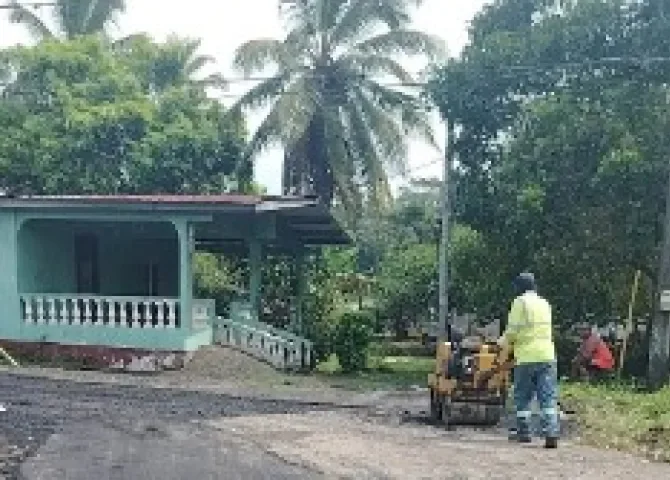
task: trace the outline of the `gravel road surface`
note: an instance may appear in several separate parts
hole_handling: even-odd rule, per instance
[[[356,408],[313,402],[309,397],[278,400],[229,394],[143,386],[134,376],[134,385],[111,384],[105,374],[86,375],[87,381],[20,375],[0,372],[0,400],[9,410],[0,414],[0,476],[9,479],[36,480],[232,479],[422,479],[540,479],[647,480],[651,478],[670,478],[670,465],[652,463],[633,456],[578,446],[568,437],[557,451],[544,451],[539,441],[529,446],[511,445],[500,430],[481,431],[465,428],[450,432],[425,424],[425,395],[420,392],[393,395],[380,393],[357,399],[362,405]],[[90,382],[97,375],[103,382]]]

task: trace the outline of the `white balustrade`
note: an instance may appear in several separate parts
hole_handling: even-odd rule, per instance
[[[138,328],[178,328],[178,311],[179,301],[175,299],[137,297],[104,297],[98,296],[23,294],[21,298],[22,317],[24,323],[36,325],[69,325]]]
[[[279,369],[297,369],[310,368],[313,345],[310,341],[286,331],[281,330],[260,322],[244,323],[218,317],[215,332],[215,342],[224,345],[235,347],[259,360],[265,361]]]

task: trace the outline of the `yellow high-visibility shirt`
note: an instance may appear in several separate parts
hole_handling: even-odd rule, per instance
[[[553,341],[552,322],[552,309],[548,302],[534,292],[527,292],[514,299],[509,312],[508,321],[502,340],[510,345],[514,352],[515,364],[554,362],[556,358],[555,346]]]

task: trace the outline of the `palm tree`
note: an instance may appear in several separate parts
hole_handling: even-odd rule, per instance
[[[19,0],[12,0],[14,7],[10,14],[10,22],[25,25],[37,39],[63,38],[70,39],[76,36],[97,33],[104,33],[108,26],[115,21],[116,15],[125,11],[126,5],[125,0],[55,0],[56,5],[51,10],[51,22],[47,22],[32,9],[21,4]]]
[[[145,81],[147,89],[153,92],[160,92],[170,87],[185,85],[222,89],[226,88],[226,81],[220,73],[213,73],[200,78],[202,69],[214,61],[213,57],[198,53],[201,43],[200,39],[183,38],[173,35],[169,36],[164,43],[156,43],[146,34],[137,34],[114,42],[114,50],[120,54],[132,55],[135,60],[138,76]]]
[[[334,200],[355,211],[364,199],[380,204],[390,198],[389,169],[403,173],[407,154],[406,135],[417,132],[434,143],[430,127],[416,96],[383,83],[384,77],[397,83],[410,84],[415,80],[395,56],[423,55],[434,58],[442,53],[440,40],[424,33],[408,29],[410,2],[418,6],[421,0],[285,0],[283,13],[288,23],[288,32],[284,40],[260,39],[248,41],[237,48],[233,65],[246,76],[264,73],[270,66],[275,73],[251,89],[234,104],[230,111],[239,113],[243,109],[273,106],[249,143],[249,154],[253,155],[272,143],[281,143],[285,150],[283,187],[285,193],[317,194],[324,203],[331,205]]]
[[[214,60],[210,57],[197,54],[201,41],[192,39],[182,39],[172,36],[163,44],[154,44],[146,34],[138,33],[111,42],[114,49],[122,54],[142,50],[148,63],[140,73],[144,75],[149,89],[156,91],[161,91],[170,86],[188,83],[205,87],[224,88],[225,82],[220,74],[212,74],[200,80],[192,79],[205,65]],[[52,15],[51,22],[47,22],[36,14],[34,10],[22,4],[17,0],[13,0],[13,7],[10,17],[11,22],[25,25],[37,39],[71,39],[79,35],[105,34],[108,26],[115,22],[117,14],[125,12],[126,0],[55,0],[56,5],[51,11]]]

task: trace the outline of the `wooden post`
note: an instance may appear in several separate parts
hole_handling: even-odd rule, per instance
[[[633,331],[633,317],[636,298],[639,287],[639,284],[641,273],[638,269],[635,273],[633,284],[632,286],[628,312],[628,316],[625,329],[620,353],[618,370],[620,376],[622,375],[625,361],[628,339],[629,335],[631,335]]]

